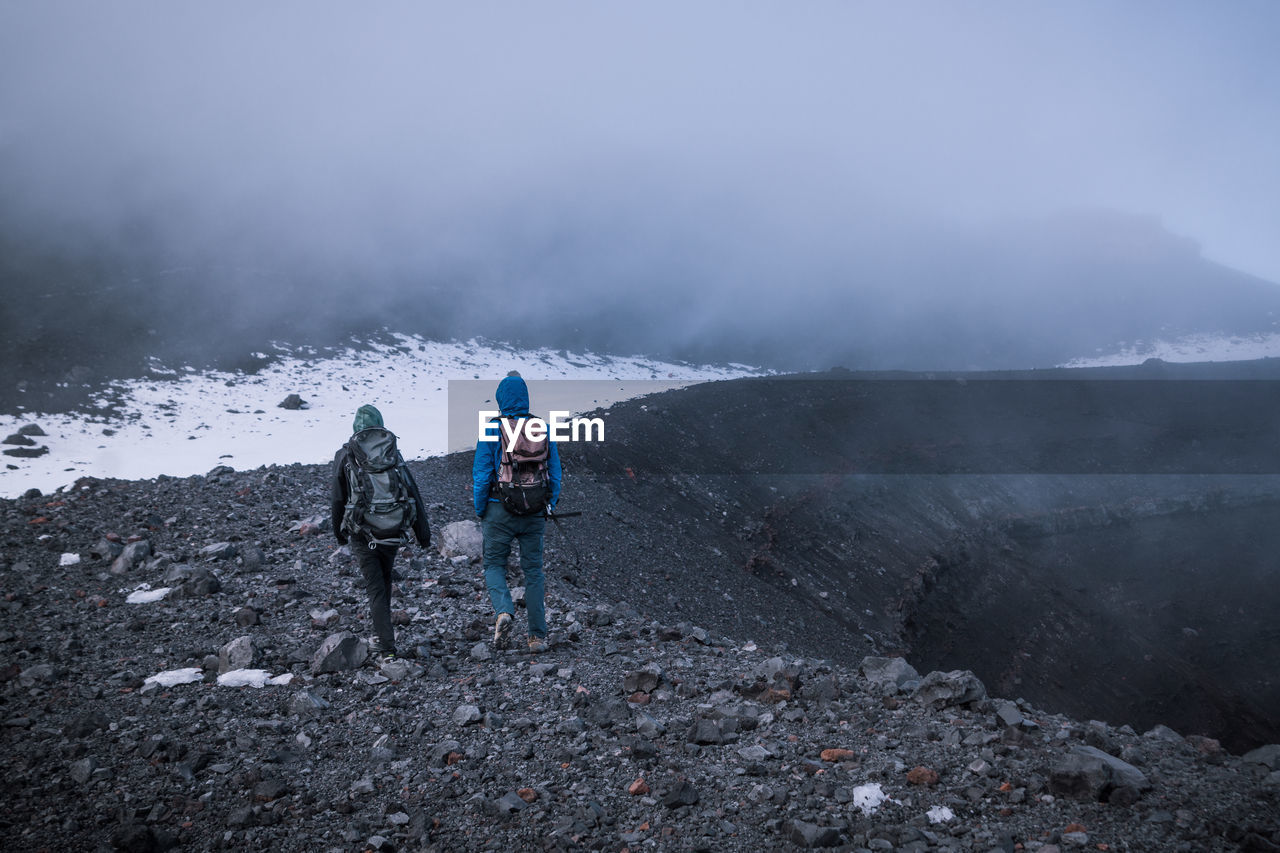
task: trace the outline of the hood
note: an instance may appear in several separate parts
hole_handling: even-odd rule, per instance
[[[529,413],[529,395],[525,381],[519,376],[508,376],[501,381],[497,388],[495,398],[503,416],[511,416]]]
[[[382,416],[378,409],[371,405],[366,404],[361,406],[357,411],[353,424],[353,433],[358,433],[365,429],[372,427],[385,427]]]

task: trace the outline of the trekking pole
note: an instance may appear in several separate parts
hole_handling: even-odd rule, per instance
[[[560,518],[581,516],[583,513],[579,511],[560,513],[554,513],[547,511],[547,517],[551,519],[562,536],[569,545],[574,557],[574,562],[576,566],[581,566],[581,557],[580,552],[572,538],[567,533],[560,522]]]

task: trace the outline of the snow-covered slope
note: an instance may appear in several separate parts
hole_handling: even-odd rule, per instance
[[[1114,351],[1070,360],[1060,366],[1067,367],[1097,367],[1139,364],[1150,358],[1157,358],[1170,362],[1212,362],[1241,361],[1280,356],[1280,333],[1228,336],[1203,334],[1192,335],[1170,340],[1159,339],[1148,342],[1120,343]]]
[[[535,413],[546,414],[553,408],[580,411],[678,385],[759,373],[746,365],[704,366],[665,363],[638,357],[618,357],[547,350],[520,350],[473,341],[443,343],[398,334],[393,343],[364,346],[321,357],[293,351],[254,374],[186,371],[182,376],[116,383],[102,395],[95,415],[30,413],[0,414],[0,433],[7,436],[26,424],[36,424],[48,435],[32,437],[50,453],[36,458],[4,457],[0,475],[0,495],[13,497],[32,487],[47,491],[85,476],[133,478],[204,473],[221,463],[243,470],[273,463],[325,462],[349,436],[354,410],[366,402],[382,410],[387,426],[399,435],[402,453],[410,459],[443,453],[467,444],[458,423],[475,425],[475,407],[455,415],[452,445],[447,414],[452,382],[454,400],[480,405],[506,371],[517,368],[530,383]],[[299,394],[308,407],[291,411],[278,406],[290,394]]]

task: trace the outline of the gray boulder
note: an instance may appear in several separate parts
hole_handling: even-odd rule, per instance
[[[246,635],[239,637],[224,645],[219,652],[218,674],[222,674],[233,670],[250,668],[256,655],[252,637]]]
[[[798,819],[787,821],[787,833],[791,842],[798,847],[805,848],[821,848],[837,846],[841,840],[841,834],[839,828],[828,826],[821,826]]]
[[[666,793],[661,800],[662,804],[668,808],[675,808],[681,806],[689,806],[696,805],[700,799],[699,791],[688,781],[681,779],[670,789]]]
[[[861,664],[861,672],[873,686],[891,693],[903,689],[908,682],[920,680],[920,674],[902,658],[892,657],[865,657]]]
[[[152,554],[152,548],[149,540],[143,539],[127,544],[113,562],[110,569],[111,574],[121,575],[127,573],[139,565]]]
[[[1152,787],[1147,778],[1138,768],[1095,747],[1081,745],[1075,747],[1057,764],[1053,767],[1049,775],[1049,788],[1057,795],[1080,800],[1097,801],[1114,799],[1132,801],[1137,799],[1137,794]]]
[[[438,535],[439,549],[442,556],[447,559],[464,556],[470,561],[481,560],[483,553],[483,537],[480,524],[473,520],[451,522],[443,526]]]
[[[236,548],[231,542],[220,542],[206,546],[200,550],[199,554],[203,558],[209,560],[225,560],[234,558],[236,555]]]
[[[310,690],[304,689],[293,695],[289,703],[289,712],[305,719],[314,717],[330,707],[330,703]]]
[[[43,445],[38,447],[14,447],[8,448],[2,451],[4,455],[21,458],[37,458],[49,453],[48,447]]]
[[[213,573],[206,567],[197,567],[184,564],[177,564],[169,568],[163,579],[164,584],[175,588],[177,593],[174,597],[199,597],[219,592],[221,588],[221,583]]]
[[[453,715],[453,720],[456,725],[463,726],[480,722],[484,717],[477,705],[459,705]]]
[[[529,805],[519,796],[518,792],[513,791],[506,794],[494,802],[494,809],[498,814],[509,815],[522,810]]]
[[[450,755],[461,755],[463,752],[461,744],[455,740],[445,740],[433,746],[429,752],[429,766],[434,767],[441,767],[448,766]]]
[[[1280,769],[1280,744],[1268,744],[1250,751],[1243,756],[1242,760],[1246,763],[1263,765],[1272,770]]]
[[[324,609],[317,608],[311,610],[309,614],[312,627],[316,628],[325,629],[331,628],[337,625],[340,620],[340,614],[337,610],[332,608]]]
[[[110,536],[103,536],[91,551],[91,556],[95,559],[100,559],[104,558],[113,560],[123,552],[125,546],[119,539],[119,537],[113,534]]]
[[[719,745],[725,742],[720,726],[713,720],[699,717],[690,728],[686,734],[686,742],[701,745]]]
[[[624,689],[627,693],[644,692],[652,692],[659,685],[662,675],[662,669],[655,663],[651,663],[640,669],[626,673],[624,677]]]
[[[1020,725],[1023,721],[1023,715],[1014,702],[1005,701],[1000,703],[997,709],[997,716],[998,720],[1002,725],[1011,727]]]
[[[912,695],[915,700],[936,709],[954,705],[962,705],[985,699],[987,694],[985,687],[975,674],[967,670],[954,670],[947,672],[934,671],[927,674]]]
[[[311,661],[311,671],[316,674],[335,672],[354,669],[362,665],[368,656],[368,644],[363,640],[356,637],[350,632],[345,631],[332,634],[327,637],[313,655]]]
[[[94,772],[98,767],[98,763],[92,755],[81,760],[71,763],[69,769],[71,778],[77,783],[82,785],[87,783],[91,779]]]
[[[319,513],[296,521],[289,528],[289,532],[307,535],[317,535],[321,533],[332,532],[332,519],[328,513]]]

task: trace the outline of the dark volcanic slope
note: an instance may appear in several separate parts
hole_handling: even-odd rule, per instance
[[[1272,425],[1280,418],[1279,366],[1265,362],[1241,368],[1248,381],[1214,381],[1211,367],[1158,365],[1115,371],[1014,374],[926,382],[832,377],[715,383],[614,408],[608,442],[568,454],[627,508],[588,498],[621,517],[587,521],[588,541],[609,542],[592,560],[601,584],[674,616],[681,607],[720,629],[785,640],[803,651],[853,662],[870,647],[900,649],[938,665],[970,667],[1003,688],[1087,716],[1149,724],[1157,720],[1224,739],[1238,749],[1280,739],[1280,647],[1267,615],[1280,605],[1280,531],[1269,521],[1280,506],[1280,468]]]

